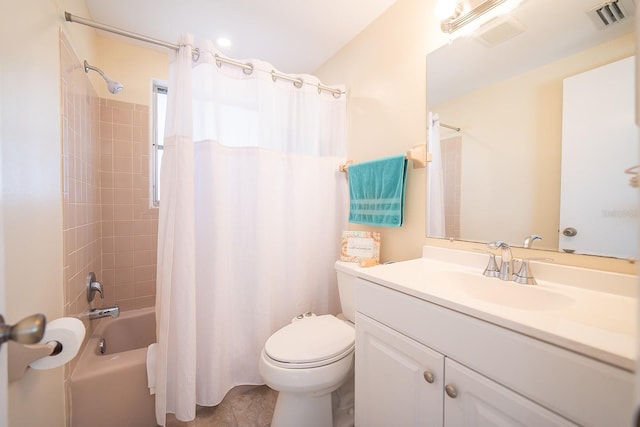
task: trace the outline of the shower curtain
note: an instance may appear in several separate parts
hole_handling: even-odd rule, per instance
[[[432,158],[427,167],[428,171],[427,212],[427,233],[428,237],[444,238],[446,234],[445,221],[445,205],[444,178],[442,157],[440,135],[440,124],[439,115],[436,113],[429,112],[428,121],[429,125],[428,140],[429,148]]]
[[[301,312],[337,313],[339,306],[333,263],[338,257],[342,230],[347,225],[346,178],[337,170],[345,155],[345,97],[318,90],[318,79],[303,74],[304,84],[300,89],[288,81],[272,78],[270,64],[252,59],[254,70],[250,74],[235,66],[215,63],[213,43],[203,42],[198,61],[192,61],[192,36],[186,35],[170,68],[165,144],[161,174],[156,315],[158,339],[156,377],[156,419],[164,426],[166,413],[174,413],[179,421],[193,420],[196,404],[210,406],[218,404],[232,387],[244,384],[263,384],[257,367],[262,347],[270,335]]]

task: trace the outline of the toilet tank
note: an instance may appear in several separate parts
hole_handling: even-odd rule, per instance
[[[350,321],[355,323],[355,301],[356,287],[357,271],[361,268],[358,263],[340,261],[336,261],[335,266],[337,277],[339,296],[343,315]]]

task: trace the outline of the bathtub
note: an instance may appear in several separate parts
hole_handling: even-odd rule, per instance
[[[155,341],[155,312],[153,308],[122,312],[116,320],[109,317],[100,319],[80,356],[77,364],[70,378],[70,407],[72,427],[110,427],[117,426],[128,427],[153,427],[157,425],[155,421],[155,397],[149,394],[146,369],[146,354],[148,345]],[[106,345],[104,355],[100,351],[100,342],[103,338]]]

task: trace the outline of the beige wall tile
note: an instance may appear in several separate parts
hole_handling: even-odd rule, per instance
[[[113,257],[103,257],[104,277],[114,286],[115,302],[119,304],[121,310],[152,306],[155,301],[155,279],[157,240],[157,215],[157,209],[150,210],[148,205],[149,169],[149,110],[148,106],[112,100],[101,102],[100,107],[108,110],[101,118],[101,125],[112,132],[101,136],[101,154],[108,157],[102,160],[111,173],[102,173],[103,253]]]

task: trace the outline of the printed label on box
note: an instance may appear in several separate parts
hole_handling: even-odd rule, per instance
[[[341,257],[341,261],[354,262],[358,262],[362,259],[374,259],[379,262],[380,238],[380,232],[356,231],[345,231],[342,236]]]

